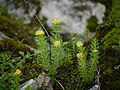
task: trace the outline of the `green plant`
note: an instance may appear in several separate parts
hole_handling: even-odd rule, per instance
[[[98,47],[98,42],[96,38],[95,37],[92,41],[91,39],[90,51],[89,58],[88,58],[86,49],[84,48],[86,47],[84,47],[82,42],[77,42],[77,44],[76,44],[79,51],[78,55],[77,53],[78,63],[78,67],[80,72],[80,76],[82,77],[83,82],[87,82],[87,83],[92,81],[95,75],[97,69],[98,59],[98,49],[97,51]]]
[[[96,38],[94,38],[91,40],[90,51],[90,63],[88,71],[89,77],[90,82],[91,81],[95,75],[97,71],[97,66],[99,62],[98,60],[99,58],[99,54],[98,50],[99,46],[98,41]]]
[[[36,63],[42,65],[46,71],[48,71],[50,75],[56,77],[57,72],[57,68],[65,64],[63,63],[67,61],[69,62],[72,61],[73,57],[77,57],[75,55],[77,54],[78,59],[78,66],[80,73],[80,77],[82,77],[83,82],[88,83],[92,81],[95,75],[97,69],[98,59],[98,42],[96,38],[94,38],[91,42],[91,46],[89,57],[87,56],[87,52],[85,47],[84,47],[82,42],[77,42],[80,36],[78,34],[74,34],[72,39],[71,43],[67,42],[62,42],[62,39],[58,30],[60,29],[60,27],[59,20],[56,18],[54,18],[52,22],[52,30],[51,37],[46,33],[48,35],[49,42],[47,41],[47,37],[41,27],[36,31],[35,35],[36,35],[35,39],[38,46],[38,51],[39,49],[40,53],[41,54],[37,55]],[[82,87],[81,83],[79,83],[78,86],[80,88]],[[71,49],[68,47],[72,47]],[[77,52],[78,52],[79,52],[78,55]],[[90,58],[89,59],[89,60],[86,59]],[[44,31],[46,32],[46,30]],[[61,85],[60,83],[59,85]],[[44,30],[44,27],[43,28]]]
[[[36,63],[43,65],[43,66],[47,72],[48,70],[49,72],[49,74],[53,76],[55,76],[57,73],[57,69],[60,65],[60,63],[64,56],[64,51],[62,47],[63,45],[62,46],[62,41],[59,31],[58,31],[60,28],[59,22],[57,18],[55,18],[54,20],[53,18],[53,23],[52,30],[53,30],[51,34],[53,35],[51,37],[53,38],[50,38],[50,43],[48,43],[47,38],[44,34],[44,31],[40,28],[36,31],[35,36],[36,34],[36,38],[35,39],[38,46],[38,50],[40,51],[40,55],[37,56]]]
[[[22,65],[20,63],[24,62],[23,61],[19,62],[16,66],[16,61],[17,63],[20,59],[20,57],[16,58],[11,60],[11,57],[8,57],[10,56],[5,53],[0,53],[0,72],[1,70],[0,75],[0,89],[3,90],[3,89],[8,90],[17,90],[19,87],[20,86],[19,81],[20,81],[19,76],[21,75],[14,74],[15,70],[18,68],[20,68],[18,67]]]
[[[63,47],[65,51],[66,54],[63,60],[64,64],[63,65],[59,67],[57,79],[60,81],[65,88],[67,90],[82,90],[86,89],[86,85],[89,85],[90,87],[90,83],[94,81],[93,80],[97,72],[98,56],[98,42],[96,38],[91,39],[91,44],[89,45],[87,44],[87,48],[86,49],[86,45],[80,41],[76,41],[79,39],[79,35],[75,34],[74,33],[72,40],[67,42],[62,42],[64,43],[64,47]],[[64,60],[68,61],[67,64]],[[88,45],[89,46],[90,46],[89,48],[91,49],[88,49]],[[54,88],[57,90],[60,90],[56,88]],[[64,82],[64,83],[62,82],[63,80]],[[66,56],[69,55],[68,57]],[[69,60],[66,60],[67,59]]]
[[[24,52],[20,51],[19,50],[19,55],[21,56],[17,57],[12,57],[11,53],[9,56],[7,53],[3,52],[0,53],[0,72],[1,70],[0,75],[0,90],[16,90],[20,89],[20,83],[22,80],[21,75],[22,77],[22,70],[24,67],[24,65],[26,61],[26,59],[31,58],[31,55],[28,51],[26,55]]]
[[[56,19],[53,19],[53,23],[52,30],[53,30],[51,34],[53,36],[49,37],[49,42],[47,41],[47,37],[45,36],[44,31],[40,28],[36,31],[35,35],[36,35],[35,39],[38,46],[38,51],[39,49],[40,53],[41,54],[37,55],[36,63],[39,64],[41,64],[44,68],[46,72],[47,70],[50,76],[56,77],[58,67],[65,65],[66,61],[71,62],[74,56],[76,58],[75,54],[76,55],[77,54],[78,60],[78,66],[80,73],[80,77],[82,77],[83,82],[88,83],[92,81],[95,75],[97,69],[98,59],[98,42],[96,38],[93,38],[91,42],[89,58],[87,55],[87,51],[85,47],[84,47],[82,42],[77,42],[77,38],[78,40],[80,36],[78,34],[74,34],[71,42],[62,42],[62,39],[58,30],[60,29],[60,25],[58,19],[54,18]],[[78,87],[80,88],[82,87],[81,83],[79,83]],[[71,49],[69,48],[70,46],[71,48]],[[78,55],[77,52],[78,52],[79,52]],[[86,59],[90,58],[89,59],[89,60]],[[59,85],[61,85],[60,83]]]

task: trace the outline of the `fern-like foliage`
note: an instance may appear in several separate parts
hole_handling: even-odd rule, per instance
[[[88,55],[86,50],[84,46],[77,45],[80,47],[78,47],[79,51],[78,55],[77,53],[78,61],[78,67],[80,71],[80,75],[83,79],[83,81],[88,83],[88,82],[92,81],[95,75],[97,70],[98,60],[99,56],[98,58],[98,40],[95,38],[93,38],[91,42],[91,45],[89,46],[91,46],[89,55],[90,55],[87,59],[87,55]],[[89,61],[88,59],[89,57]]]
[[[88,73],[89,75],[89,80],[91,81],[95,75],[96,74],[98,62],[99,57],[98,53],[99,55],[98,48],[99,44],[98,46],[98,41],[95,37],[92,41],[91,39],[91,46],[90,50],[91,48],[90,57],[90,61]]]
[[[40,54],[38,55],[37,56],[36,62],[37,64],[41,64],[44,68],[44,69],[48,71],[50,68],[49,61],[50,63],[50,57],[49,46],[47,42],[47,37],[46,36],[41,34],[42,35],[36,35],[35,39],[37,44],[37,48],[39,52],[40,50]],[[40,29],[39,27],[38,31],[42,31],[41,27]]]

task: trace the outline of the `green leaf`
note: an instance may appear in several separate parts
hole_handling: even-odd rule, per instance
[[[19,51],[19,53],[22,57],[23,56],[26,54],[22,51]]]

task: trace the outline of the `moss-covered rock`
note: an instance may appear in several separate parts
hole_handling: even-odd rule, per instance
[[[24,24],[22,20],[18,19],[17,17],[13,17],[13,16],[9,14],[6,8],[2,6],[0,6],[0,31],[2,32],[11,38],[17,38],[19,40],[25,39],[24,40],[23,42],[33,47],[36,47],[35,41],[34,40],[35,26],[37,27],[41,25],[40,24],[34,16],[31,20],[32,22],[29,24]],[[50,30],[46,23],[47,18],[43,17],[42,18],[41,20],[44,25],[49,32]],[[36,10],[36,16],[38,12]],[[18,3],[20,3],[19,1]],[[29,8],[28,9],[29,11]]]
[[[17,40],[10,38],[6,38],[2,40],[0,40],[0,52],[14,52],[18,53],[20,51],[28,52],[28,51],[33,53],[34,52],[29,49],[31,48],[29,48],[21,42],[20,41],[16,39]]]
[[[120,11],[119,12],[120,7],[119,4],[120,6],[120,2],[118,1],[115,2],[114,1],[112,7],[113,5],[112,10],[110,13],[108,18],[107,16],[107,18],[102,24],[97,27],[97,34],[99,41],[100,39],[101,44],[104,44],[104,49],[107,49],[109,47],[110,48],[113,46],[111,45],[117,44],[120,40],[119,36],[120,34],[120,29],[119,31],[120,27],[120,15],[119,17]]]
[[[100,44],[100,59],[101,75],[101,88],[104,90],[118,90],[120,87],[120,74],[119,76],[120,70],[118,69],[116,69],[114,68],[120,64],[120,49],[115,49],[114,50],[114,46],[117,46],[119,48],[120,36],[119,38],[120,34],[120,15],[119,17],[120,13],[120,1],[118,0],[115,1],[113,0],[112,4],[112,8],[110,12],[109,11],[109,15],[103,23],[96,28],[97,32],[96,36],[98,37]]]
[[[20,40],[24,39],[24,42],[32,46],[35,46],[34,39],[34,30],[31,29],[33,28],[27,25],[25,25],[22,23],[23,22],[15,18],[3,16],[1,16],[0,19],[0,31],[1,31],[7,35],[8,36],[12,38],[16,38]]]

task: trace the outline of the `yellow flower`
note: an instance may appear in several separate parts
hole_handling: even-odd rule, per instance
[[[21,74],[21,71],[18,69],[12,74],[19,75]]]
[[[44,35],[44,31],[40,28],[35,32],[35,35]]]
[[[76,44],[77,47],[79,47],[83,46],[83,43],[80,41],[79,40]]]
[[[54,41],[54,46],[56,47],[60,46],[60,41]]]
[[[95,53],[99,51],[95,49],[96,50],[92,50],[92,52],[96,52]]]
[[[58,18],[54,18],[52,21],[53,25],[54,23],[55,25],[60,23],[60,20]]]
[[[83,56],[83,53],[78,53],[77,56],[80,60]]]

